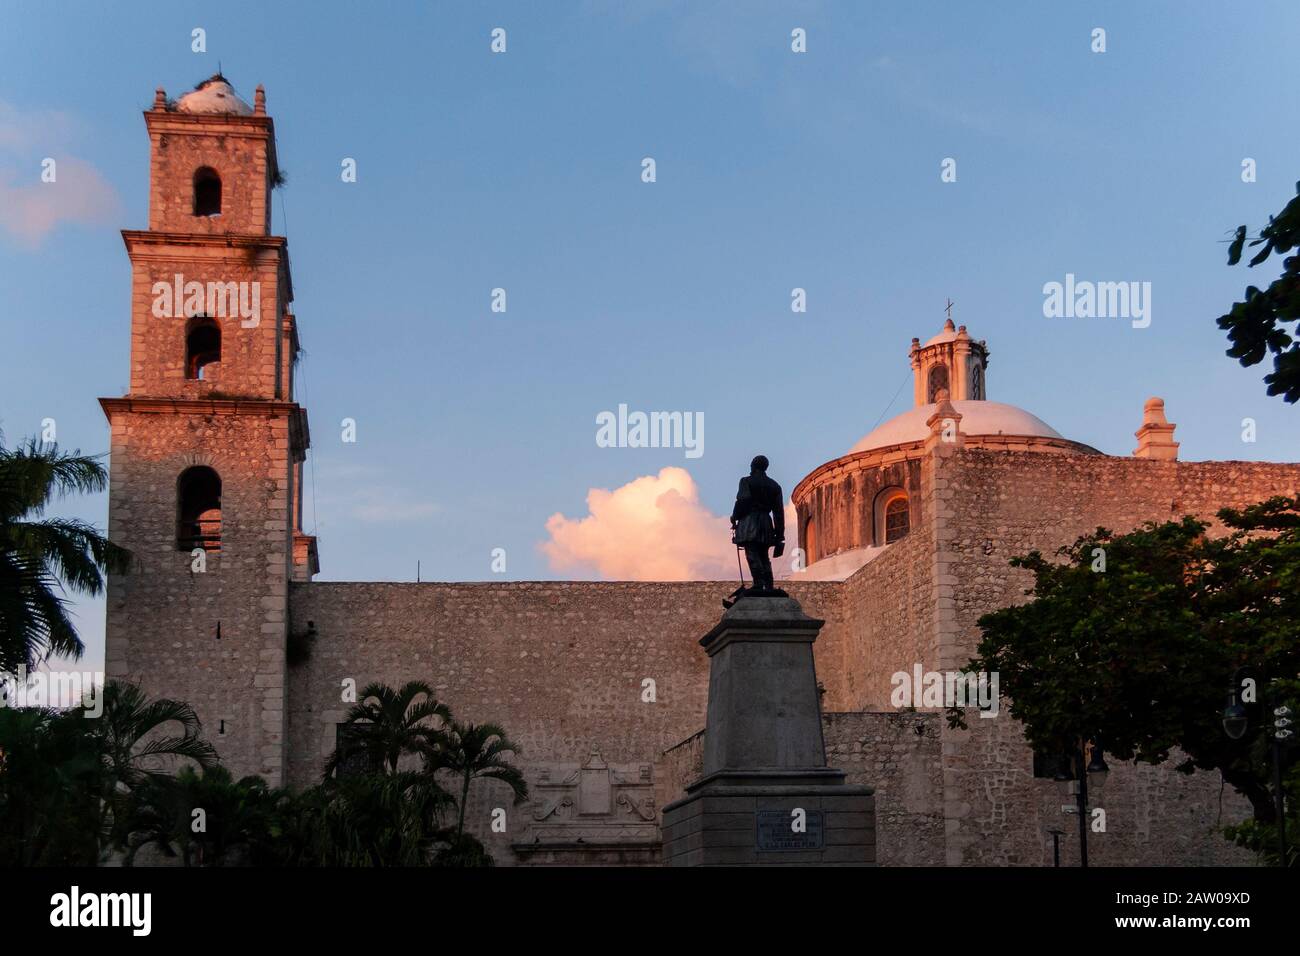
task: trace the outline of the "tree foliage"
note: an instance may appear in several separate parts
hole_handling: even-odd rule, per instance
[[[1057,754],[1072,750],[1080,739],[1100,742],[1107,753],[1120,759],[1159,763],[1181,750],[1180,770],[1215,769],[1252,803],[1255,820],[1268,824],[1274,819],[1263,723],[1259,721],[1237,742],[1224,733],[1222,716],[1234,670],[1247,665],[1276,680],[1270,689],[1295,705],[1300,651],[1300,500],[1277,497],[1241,510],[1225,509],[1217,514],[1230,533],[1209,538],[1207,523],[1191,518],[1145,526],[1120,536],[1101,527],[1048,558],[1036,551],[1010,562],[1033,573],[1032,601],[986,614],[978,621],[984,636],[968,670],[997,672],[1011,715],[1022,722],[1027,739],[1038,752]],[[950,722],[962,724],[961,714],[950,711]]]
[[[96,865],[118,852],[124,865],[134,865],[143,852],[188,866],[492,866],[492,856],[476,837],[463,831],[471,781],[495,778],[510,787],[518,803],[528,793],[522,774],[506,756],[517,749],[498,725],[456,724],[425,682],[410,682],[397,690],[378,683],[367,688],[348,721],[365,732],[346,738],[328,761],[323,782],[298,793],[272,788],[256,775],[237,780],[219,764],[192,708],[184,702],[150,698],[132,684],[109,683],[103,690],[103,713],[93,718],[84,707],[65,709],[0,707],[0,865]],[[445,778],[456,782],[455,797],[441,785]]]
[[[58,497],[104,491],[108,474],[99,460],[31,439],[10,450],[0,445],[0,673],[17,673],[20,667],[30,669],[53,654],[78,659],[85,650],[68,616],[64,588],[95,596],[103,591],[105,572],[126,569],[130,554],[107,539],[91,525],[78,519],[45,517],[44,512]]]
[[[438,702],[431,686],[423,681],[411,681],[396,689],[381,683],[372,683],[364,688],[358,701],[349,711],[344,721],[357,732],[334,750],[325,767],[325,778],[336,777],[343,763],[361,756],[370,767],[392,774],[396,773],[403,758],[410,756],[427,757],[437,750],[442,740],[441,729],[450,719],[450,709]]]
[[[1284,257],[1282,275],[1263,290],[1253,285],[1246,289],[1244,300],[1234,303],[1230,311],[1217,319],[1218,326],[1227,331],[1231,346],[1226,353],[1247,367],[1260,363],[1270,352],[1274,357],[1273,371],[1264,378],[1268,395],[1280,395],[1289,403],[1300,401],[1300,327],[1291,327],[1300,321],[1300,254]],[[1248,237],[1246,225],[1239,226],[1230,245],[1228,264],[1235,265],[1240,261],[1245,246],[1260,247],[1249,262],[1249,267],[1260,265],[1275,253],[1284,255],[1300,244],[1300,183],[1297,183],[1297,196],[1253,238]]]
[[[0,707],[0,865],[95,865],[110,848],[124,842],[139,794],[167,777],[167,770],[186,760],[203,767],[216,764],[216,752],[203,740],[197,717],[187,703],[164,699],[149,699],[134,685],[110,682],[102,690],[102,713],[96,718],[81,706],[65,709]]]
[[[475,779],[488,779],[500,781],[509,787],[517,804],[527,799],[528,790],[522,774],[506,755],[519,753],[519,747],[509,740],[504,729],[494,724],[462,724],[453,722],[445,735],[445,743],[438,757],[438,768],[446,770],[461,782],[456,838],[463,836],[465,815],[471,782]]]

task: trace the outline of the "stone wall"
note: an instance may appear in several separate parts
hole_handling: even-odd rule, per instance
[[[709,662],[698,641],[722,615],[721,600],[735,587],[731,583],[503,582],[443,584],[313,583],[289,585],[294,633],[315,629],[307,660],[289,670],[289,783],[299,788],[316,782],[349,706],[341,698],[342,682],[351,677],[359,690],[374,680],[396,686],[414,679],[427,680],[460,721],[500,723],[521,749],[518,761],[532,785],[544,769],[584,762],[593,754],[629,773],[639,764],[655,764],[664,751],[704,726]],[[526,839],[541,806],[509,807],[495,794],[471,805],[471,828],[489,839],[497,855],[516,839]],[[837,583],[807,582],[789,588],[810,615],[832,614]],[[509,835],[486,834],[488,803],[508,808]],[[643,701],[646,679],[654,681],[654,702]]]
[[[1078,816],[1062,809],[1076,802],[1063,783],[1033,776],[1033,758],[1017,723],[1011,720],[974,718],[967,732],[942,727],[944,808],[948,865],[1052,865],[1052,829],[1060,830],[1061,866],[1078,865]],[[1224,785],[1218,773],[1181,774],[1173,769],[1181,758],[1176,752],[1162,765],[1133,765],[1109,759],[1110,771],[1102,778],[1090,774],[1089,806],[1105,810],[1105,831],[1088,833],[1089,863],[1097,866],[1250,865],[1254,857],[1225,840],[1219,828],[1250,816],[1249,802]]]
[[[869,547],[883,542],[883,528],[877,526],[874,504],[883,490],[902,487],[908,494],[911,526],[915,526],[920,517],[916,497],[920,476],[920,461],[915,457],[908,459],[902,451],[892,456],[870,455],[851,456],[818,470],[813,478],[801,482],[793,495],[799,517],[799,541],[811,562],[851,549]]]
[[[112,420],[108,536],[133,552],[135,562],[128,573],[109,577],[106,628],[106,675],[138,681],[150,694],[177,698],[193,705],[203,723],[204,731],[235,775],[257,773],[274,785],[281,785],[284,730],[284,657],[290,552],[291,422],[297,406],[266,403],[215,403],[197,410],[189,404],[118,399],[104,402]],[[193,572],[191,552],[177,549],[178,476],[194,464],[212,467],[222,478],[221,551],[206,554],[206,571]]]
[[[819,667],[819,676],[829,687],[824,709],[837,711],[882,710],[890,708],[891,675],[898,671],[911,672],[914,663],[921,662],[929,669],[933,639],[932,530],[923,495],[915,495],[912,508],[921,515],[907,537],[895,543],[842,584],[835,629],[824,630],[818,642],[818,662],[833,665]]]
[[[988,610],[1025,601],[1024,591],[1033,581],[1030,573],[1009,567],[1009,559],[1036,549],[1048,554],[1101,526],[1122,534],[1148,521],[1178,520],[1187,513],[1211,522],[1211,535],[1225,531],[1213,514],[1223,507],[1242,507],[1273,495],[1300,493],[1300,464],[1248,462],[1186,462],[1103,456],[1086,457],[1001,453],[969,449],[945,460],[943,497],[956,515],[950,552],[955,556],[956,652],[969,657],[979,639],[977,618]]]
[[[877,863],[883,866],[915,866],[944,865],[944,828],[938,715],[906,712],[827,712],[823,717],[828,766],[846,771],[846,783],[868,785],[874,787]]]
[[[240,241],[227,246],[226,240],[194,238],[173,242],[148,233],[129,233],[127,240],[132,262],[131,395],[199,399],[211,397],[276,399],[289,397],[290,389],[285,361],[285,309],[290,298],[286,254],[281,240]],[[198,314],[207,314],[208,306],[221,334],[221,360],[205,367],[203,380],[186,378],[186,341],[191,325],[183,284],[191,282],[203,283],[204,293]],[[221,285],[223,298],[207,299],[208,282]],[[257,315],[245,321],[239,312],[244,304],[256,307]],[[157,282],[172,290],[170,303],[154,290]],[[181,275],[182,300],[175,301],[176,275]]]
[[[935,510],[951,516],[935,553],[942,563],[939,624],[942,667],[961,666],[973,653],[981,635],[976,620],[988,610],[1022,602],[1033,575],[1008,566],[1009,558],[1037,549],[1047,554],[1099,526],[1123,533],[1147,521],[1165,521],[1192,514],[1209,520],[1219,508],[1244,506],[1275,494],[1294,494],[1300,486],[1300,465],[1266,463],[1161,461],[1103,456],[1063,457],[966,449],[938,459]],[[1050,848],[1046,829],[1078,822],[1059,813],[1063,800],[1050,781],[1033,780],[1031,759],[1016,723],[1000,718],[972,720],[970,732],[943,730],[944,782],[949,865],[1038,862]],[[1245,804],[1228,790],[1220,812],[1218,775],[1200,773],[1191,779],[1172,773],[1172,763],[1155,769],[1118,766],[1112,761],[1107,834],[1097,845],[1125,848],[1111,857],[1130,863],[1211,863],[1244,858],[1210,830],[1213,821],[1234,822],[1245,815]]]
[[[209,114],[189,114],[152,110],[145,114],[151,142],[149,226],[152,231],[194,234],[221,234],[266,235],[270,230],[270,199],[275,162],[273,125],[270,117]],[[202,166],[215,170],[221,179],[221,212],[219,216],[194,216],[194,175]]]
[[[123,232],[132,267],[130,390],[128,396],[101,400],[111,429],[109,536],[136,555],[133,568],[108,580],[106,673],[138,682],[152,695],[178,698],[193,705],[210,740],[235,775],[259,773],[274,787],[284,783],[285,659],[296,476],[306,443],[305,415],[290,400],[289,359],[293,344],[285,309],[292,297],[284,239],[268,237],[271,182],[276,168],[270,118],[180,114],[164,110],[161,101],[145,115],[151,142],[149,230]],[[195,570],[190,550],[178,550],[178,480],[185,468],[208,465],[220,475],[220,552],[207,552],[205,568]],[[186,379],[186,338],[192,315],[210,314],[220,329],[220,361],[205,367],[203,380]],[[202,166],[214,168],[223,180],[220,213],[194,215],[194,173]],[[202,301],[187,301],[185,283],[202,283]],[[242,304],[256,307],[256,315],[241,316],[240,283],[246,284]],[[220,284],[223,299],[207,300],[208,283]],[[172,289],[171,301],[154,293],[155,282]],[[183,296],[174,295],[178,275]]]
[[[829,712],[822,715],[828,765],[846,771],[846,783],[874,786],[877,859],[882,866],[944,866],[950,839],[965,841],[978,834],[978,857],[963,854],[963,865],[1052,866],[1052,829],[1059,830],[1061,866],[1078,866],[1078,817],[1061,811],[1073,801],[1061,783],[1033,776],[1033,757],[1014,722],[974,719],[968,732],[948,732],[941,714],[905,712]],[[1249,804],[1209,772],[1186,776],[1172,770],[1177,758],[1162,766],[1120,764],[1114,761],[1093,803],[1107,810],[1106,833],[1089,832],[1090,864],[1099,866],[1250,865],[1254,858],[1222,837],[1220,827],[1249,816]],[[703,736],[702,731],[664,753],[656,767],[660,806],[676,798],[702,772]],[[961,782],[947,788],[979,793],[983,799],[964,806],[946,806],[944,780]],[[949,816],[961,813],[962,831],[952,836],[945,833]]]
[[[661,754],[655,768],[657,805],[661,807],[683,797],[686,786],[703,776],[703,760],[705,731],[701,730]]]
[[[828,712],[822,715],[828,766],[845,771],[845,783],[870,785],[874,788],[877,864],[882,865],[942,865],[944,860],[944,828],[937,714]],[[656,767],[660,806],[681,797],[686,786],[702,774],[704,735],[703,730],[665,752]]]

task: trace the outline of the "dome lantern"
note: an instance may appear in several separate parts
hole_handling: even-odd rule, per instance
[[[910,355],[914,376],[914,406],[935,404],[939,390],[946,390],[951,401],[981,401],[987,398],[985,375],[988,359],[988,351],[985,342],[972,339],[964,325],[956,327],[949,316],[941,331],[922,345],[919,339],[913,338]]]

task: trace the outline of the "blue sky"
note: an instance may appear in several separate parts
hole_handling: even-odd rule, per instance
[[[940,328],[944,303],[990,347],[989,397],[1028,408],[1068,437],[1127,455],[1147,396],[1164,396],[1185,459],[1297,460],[1300,411],[1264,394],[1262,368],[1240,369],[1213,322],[1252,283],[1270,282],[1281,266],[1226,268],[1224,238],[1239,223],[1257,225],[1294,195],[1300,140],[1292,103],[1300,5],[1155,3],[619,3],[128,4],[0,3],[0,200],[0,297],[0,426],[11,443],[54,417],[62,445],[102,453],[108,434],[96,397],[120,394],[128,376],[129,266],[118,231],[147,225],[148,143],[141,115],[159,84],[177,96],[220,67],[246,100],[263,83],[289,185],[276,193],[275,230],[289,237],[304,355],[299,399],[308,405],[314,434],[305,525],[319,534],[323,580],[413,580],[418,559],[425,580],[492,579],[490,550],[506,548],[509,579],[600,575],[600,568],[557,570],[540,549],[550,515],[587,516],[589,488],[616,489],[671,465],[688,470],[700,517],[725,513],[750,456],[762,450],[787,491],[809,470],[845,451],[879,419],[909,407],[907,344]],[[705,455],[688,460],[680,449],[597,448],[595,415],[618,407],[704,413]],[[1045,319],[1042,286],[1065,278],[1152,283],[1152,325],[1136,330],[1124,319]],[[47,155],[85,185],[45,231],[21,228]],[[81,605],[91,663],[102,655],[102,604]],[[75,501],[74,511],[103,524],[104,497]],[[790,312],[791,288],[807,289],[808,313]],[[808,53],[790,52],[792,28],[807,29]],[[508,312],[489,311],[492,288],[507,289]],[[489,52],[492,28],[507,30],[507,53]],[[342,158],[357,159],[358,182],[341,182]],[[358,421],[357,443],[340,441],[342,418]],[[943,158],[957,159],[957,183],[940,182]],[[657,183],[641,182],[641,159],[656,159]],[[206,29],[207,53],[190,52],[193,28]],[[1090,51],[1092,28],[1106,29],[1106,53]],[[1241,442],[1244,417],[1258,422],[1257,443]],[[1241,182],[1243,158],[1257,161],[1257,182]]]

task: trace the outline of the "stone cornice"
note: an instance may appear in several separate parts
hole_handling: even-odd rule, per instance
[[[143,112],[147,128],[152,132],[156,130],[164,132],[169,130],[188,131],[196,127],[211,127],[214,133],[225,130],[235,131],[251,135],[274,136],[273,118],[265,114],[213,113],[195,113],[166,110],[151,109]]]
[[[157,231],[151,230],[121,230],[123,241],[131,260],[177,261],[178,257],[174,251],[165,251],[162,247],[187,246],[239,249],[278,249],[281,253],[279,264],[283,274],[287,302],[293,302],[292,278],[286,237],[270,235],[242,234],[213,234]]]
[[[155,230],[121,230],[124,241],[129,253],[135,244],[156,246],[165,245],[194,245],[218,247],[261,248],[287,248],[287,239],[283,236],[230,233],[223,234],[153,231]]]
[[[827,462],[805,476],[791,492],[791,502],[797,506],[815,489],[845,474],[899,462],[923,459],[927,454],[924,441],[918,440],[849,454]],[[997,451],[1019,451],[1095,455],[1103,454],[1091,446],[1065,439],[1041,436],[991,435],[964,435],[964,448]]]
[[[125,396],[114,398],[100,398],[99,402],[107,417],[111,421],[114,413],[171,413],[237,416],[286,417],[304,411],[298,403],[273,400],[247,399],[203,399]]]

